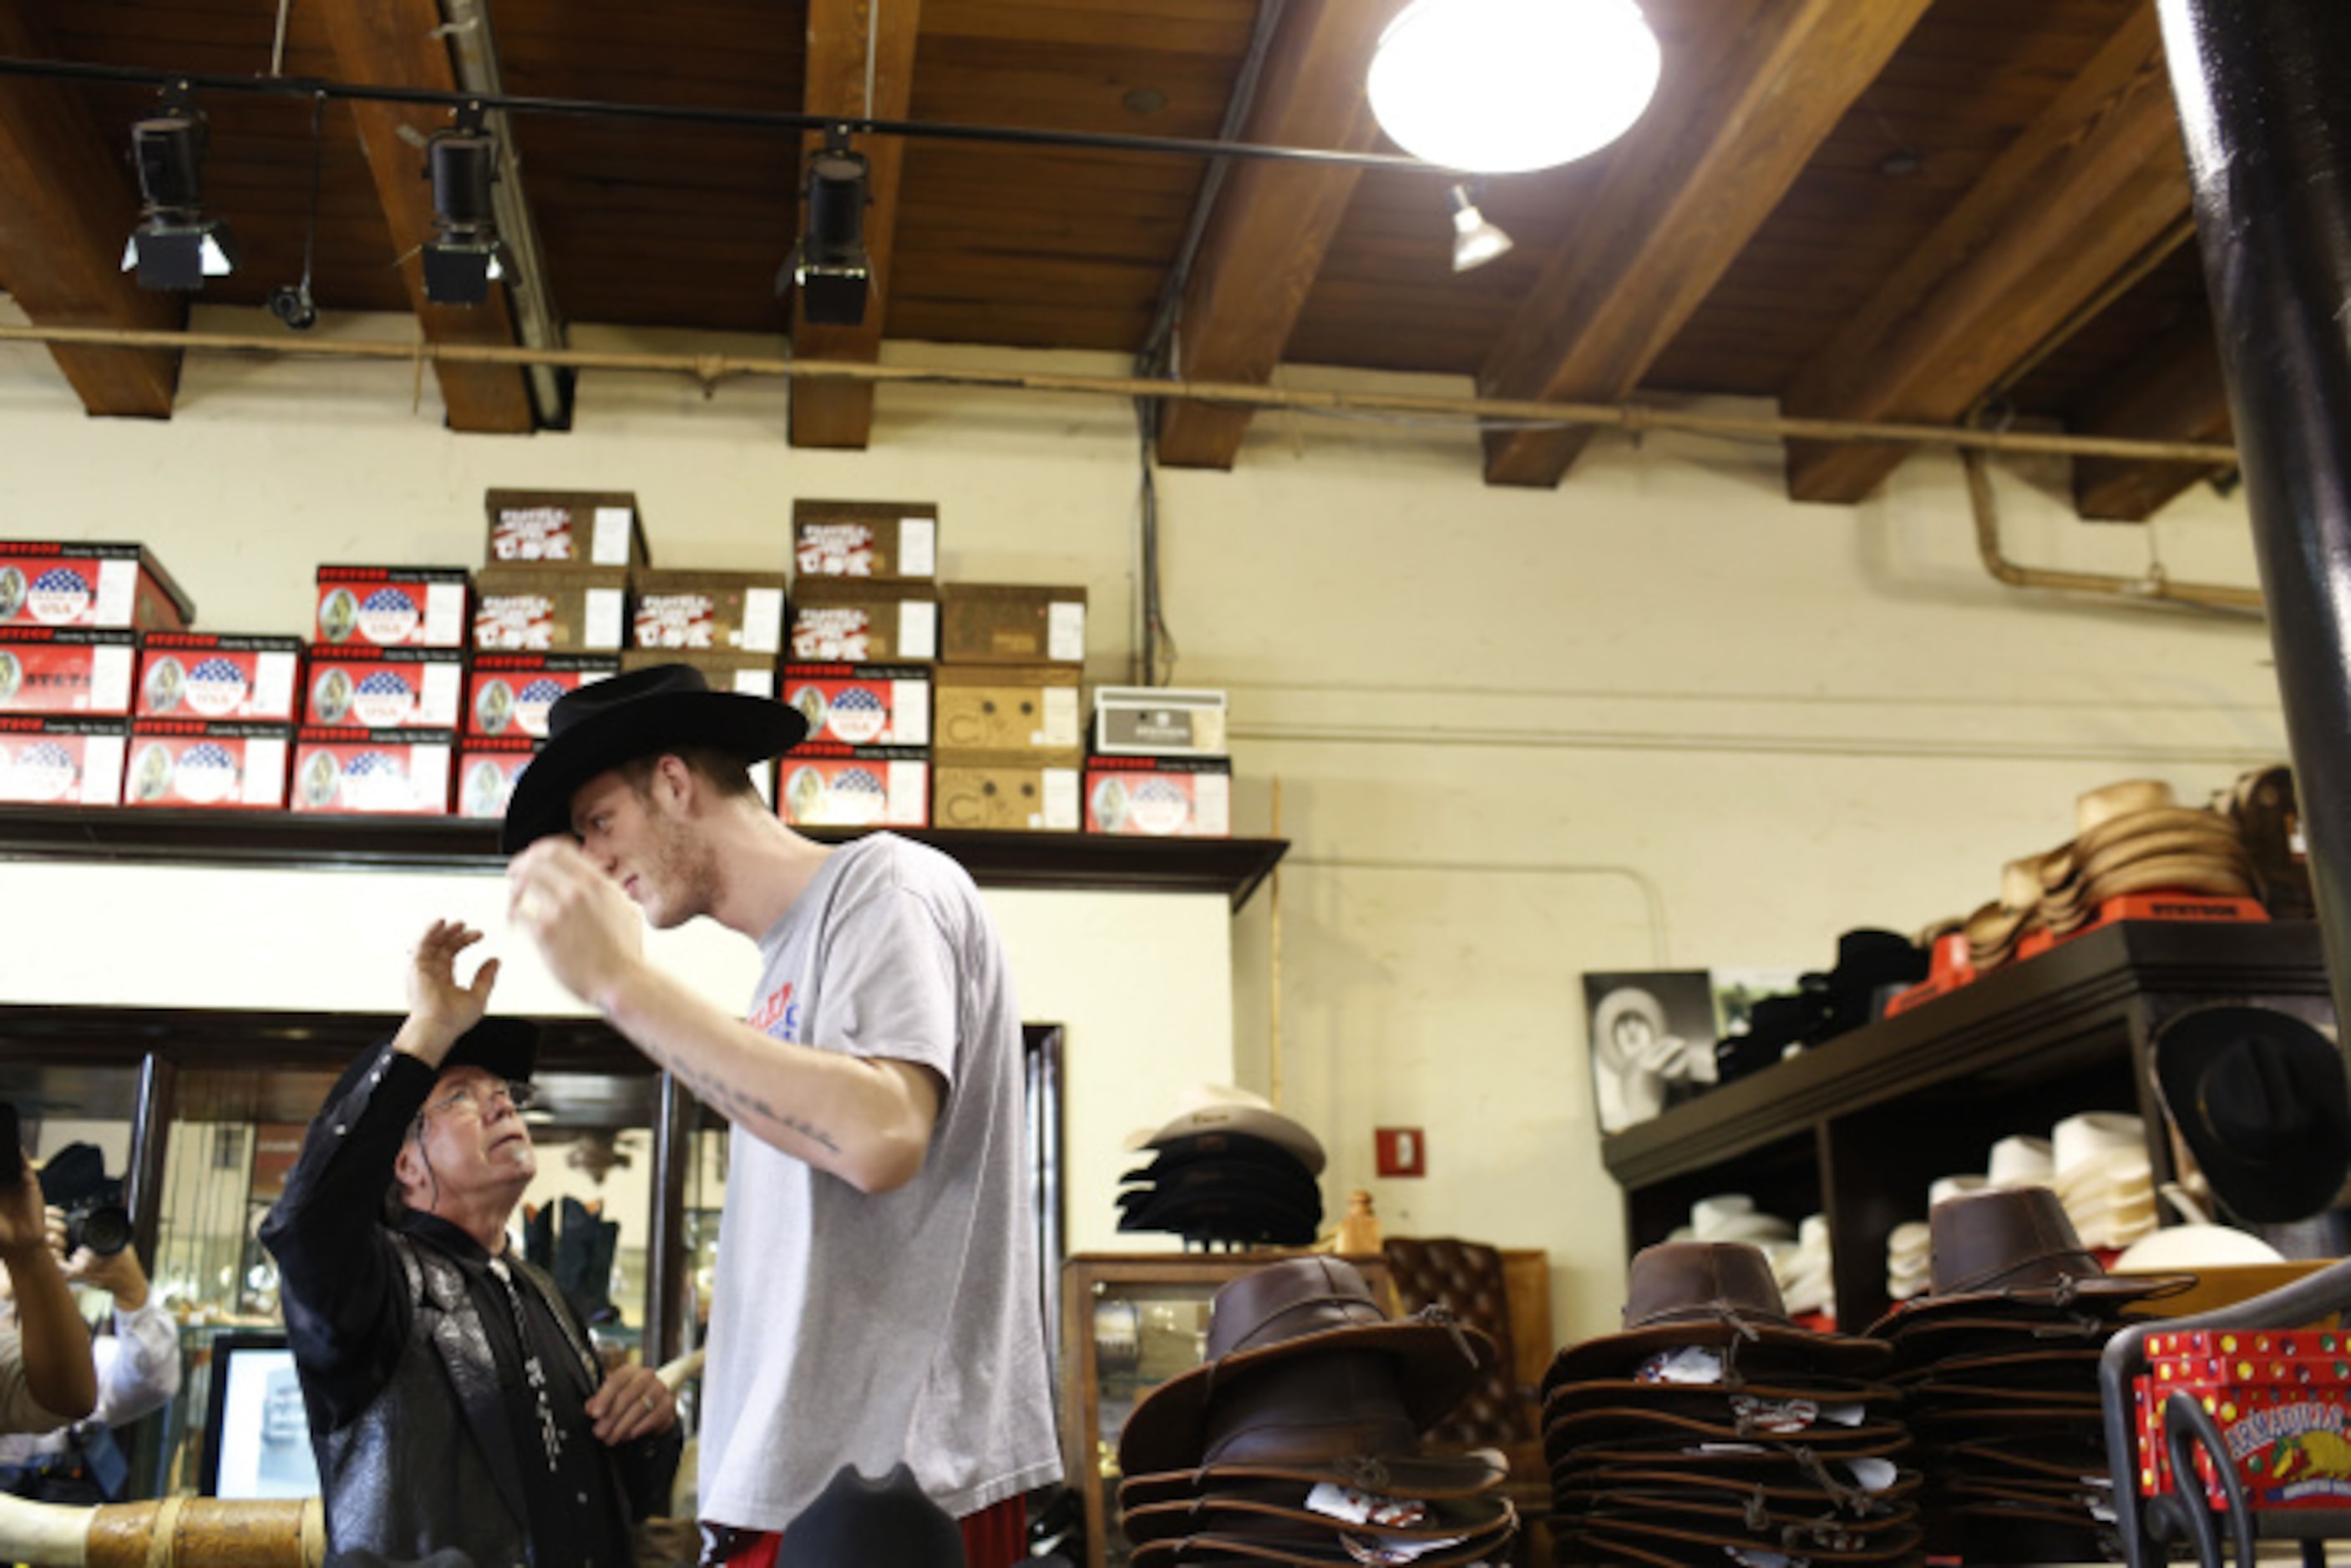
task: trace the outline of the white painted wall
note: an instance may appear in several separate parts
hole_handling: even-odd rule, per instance
[[[1473,435],[1458,428],[1263,416],[1233,473],[1163,473],[1166,613],[1181,651],[1176,680],[1233,691],[1238,833],[1281,831],[1297,844],[1282,881],[1279,983],[1268,895],[1210,940],[1193,929],[1163,952],[1157,899],[1144,929],[1079,908],[1023,926],[1019,896],[999,896],[1031,1016],[1071,1023],[1073,1211],[1079,1245],[1100,1244],[1120,1137],[1185,1083],[1225,1075],[1271,1087],[1277,998],[1282,1102],[1330,1143],[1329,1205],[1366,1186],[1392,1232],[1467,1234],[1552,1251],[1562,1338],[1607,1327],[1622,1293],[1621,1211],[1599,1160],[1583,1050],[1580,973],[1603,968],[1825,965],[1839,930],[1865,922],[1908,929],[1991,898],[2001,861],[2067,838],[2074,794],[2118,777],[2153,774],[2195,798],[2284,749],[2266,637],[2257,623],[2016,594],[1981,573],[1954,461],[1922,455],[1860,508],[1789,504],[1773,448],[1693,439],[1602,437],[1558,492],[1485,488]],[[661,565],[777,566],[794,496],[937,500],[949,578],[1082,582],[1093,592],[1092,676],[1129,674],[1136,475],[1131,416],[1114,401],[886,388],[869,452],[789,449],[782,386],[588,375],[572,433],[509,440],[444,433],[429,379],[413,411],[406,369],[193,361],[168,424],[87,421],[42,353],[0,348],[0,531],[150,541],[219,629],[301,630],[318,561],[478,562],[481,491],[493,484],[634,488]],[[2062,465],[2001,468],[2011,555],[2034,566],[2137,574],[2156,551],[2175,578],[2251,581],[2241,509],[2197,492],[2147,529],[2078,524],[2064,504]],[[1373,1127],[1426,1128],[1428,1179],[1373,1179]],[[0,994],[20,995],[26,903],[0,878]],[[771,344],[580,331],[580,344],[768,349]],[[907,345],[899,358],[1007,362],[1012,356]],[[1020,362],[1115,372],[1111,359],[1061,355]],[[259,317],[200,311],[199,325],[261,331]],[[353,321],[322,328],[398,337],[407,322]],[[1062,1002],[1065,983],[1102,1002],[1082,1020]]]

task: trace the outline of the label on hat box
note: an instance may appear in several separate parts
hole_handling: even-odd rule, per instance
[[[899,576],[928,578],[935,575],[935,522],[928,517],[903,517],[899,524]]]
[[[637,648],[672,649],[711,648],[715,646],[715,604],[709,595],[689,592],[640,595],[633,621]]]
[[[619,649],[623,643],[625,590],[611,588],[590,588],[585,595],[584,622],[582,640],[585,646],[593,649]]]
[[[797,609],[792,634],[792,658],[813,662],[864,662],[871,656],[871,635],[866,609],[858,606],[803,605]],[[903,647],[897,652],[910,656]]]
[[[1046,767],[1040,770],[1040,811],[1031,816],[1031,826],[1050,830],[1076,831],[1081,826],[1081,794],[1079,771],[1074,768]]]
[[[745,591],[743,626],[740,632],[740,646],[747,651],[773,653],[780,650],[784,605],[783,590],[773,587],[751,587]]]
[[[600,506],[594,509],[590,554],[591,563],[598,566],[624,566],[629,565],[634,516],[632,508],[623,506]]]
[[[436,582],[426,586],[422,642],[428,647],[462,647],[464,642],[464,612],[466,589],[464,584]]]
[[[873,534],[872,525],[863,522],[836,521],[799,524],[796,556],[798,572],[812,576],[872,576],[873,557]]]
[[[937,639],[937,604],[932,600],[904,600],[899,605],[899,637],[895,651],[899,657],[929,660],[936,657]]]
[[[1047,659],[1061,662],[1082,662],[1085,652],[1085,603],[1073,601],[1051,601],[1048,612]]]
[[[1031,744],[1042,748],[1064,749],[1077,747],[1081,742],[1079,689],[1073,686],[1041,689],[1041,727],[1031,732]]]
[[[559,506],[506,508],[498,512],[493,529],[492,554],[496,560],[542,561],[568,561],[572,559],[571,516],[569,508]]]
[[[552,645],[556,605],[549,596],[529,593],[485,593],[478,597],[475,607],[474,645],[477,649],[515,651],[549,649]]]

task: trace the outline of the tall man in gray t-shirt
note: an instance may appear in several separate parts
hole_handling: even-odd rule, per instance
[[[737,1532],[780,1532],[844,1463],[877,1478],[904,1459],[973,1542],[999,1542],[1017,1558],[1021,1494],[1059,1477],[1022,1136],[1019,1019],[998,933],[967,875],[936,851],[883,834],[834,849],[797,835],[768,809],[750,783],[746,763],[786,753],[806,732],[792,707],[708,689],[696,670],[667,665],[582,687],[554,705],[549,743],[518,780],[504,826],[513,922],[530,935],[555,976],[644,1053],[732,1119],[734,1135],[705,1376],[699,1500],[705,1520]],[[666,929],[705,916],[758,943],[764,969],[747,1021],[727,1014],[644,960],[642,924]],[[999,1560],[980,1547],[971,1568]]]

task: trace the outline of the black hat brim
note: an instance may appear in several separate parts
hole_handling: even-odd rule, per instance
[[[2287,1222],[2306,1218],[2329,1206],[2351,1175],[2351,1088],[2338,1047],[2307,1022],[2273,1008],[2224,1004],[2199,1008],[2173,1018],[2156,1033],[2153,1049],[2158,1087],[2167,1111],[2220,1199],[2241,1219],[2258,1223]],[[2232,1140],[2217,1126],[2204,1105],[2205,1076],[2228,1054],[2241,1049],[2270,1054],[2286,1071],[2314,1125],[2303,1136],[2274,1138],[2251,1147]]]
[[[603,774],[639,758],[689,746],[709,747],[750,763],[785,754],[807,737],[807,719],[792,705],[744,693],[705,691],[677,691],[621,703],[590,714],[552,736],[518,776],[500,833],[500,852],[512,855],[546,836],[570,832],[570,801],[580,787]]]

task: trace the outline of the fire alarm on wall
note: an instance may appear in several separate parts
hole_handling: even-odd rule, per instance
[[[1375,1129],[1377,1174],[1382,1177],[1423,1177],[1426,1173],[1426,1149],[1423,1130],[1416,1127],[1384,1127]]]

